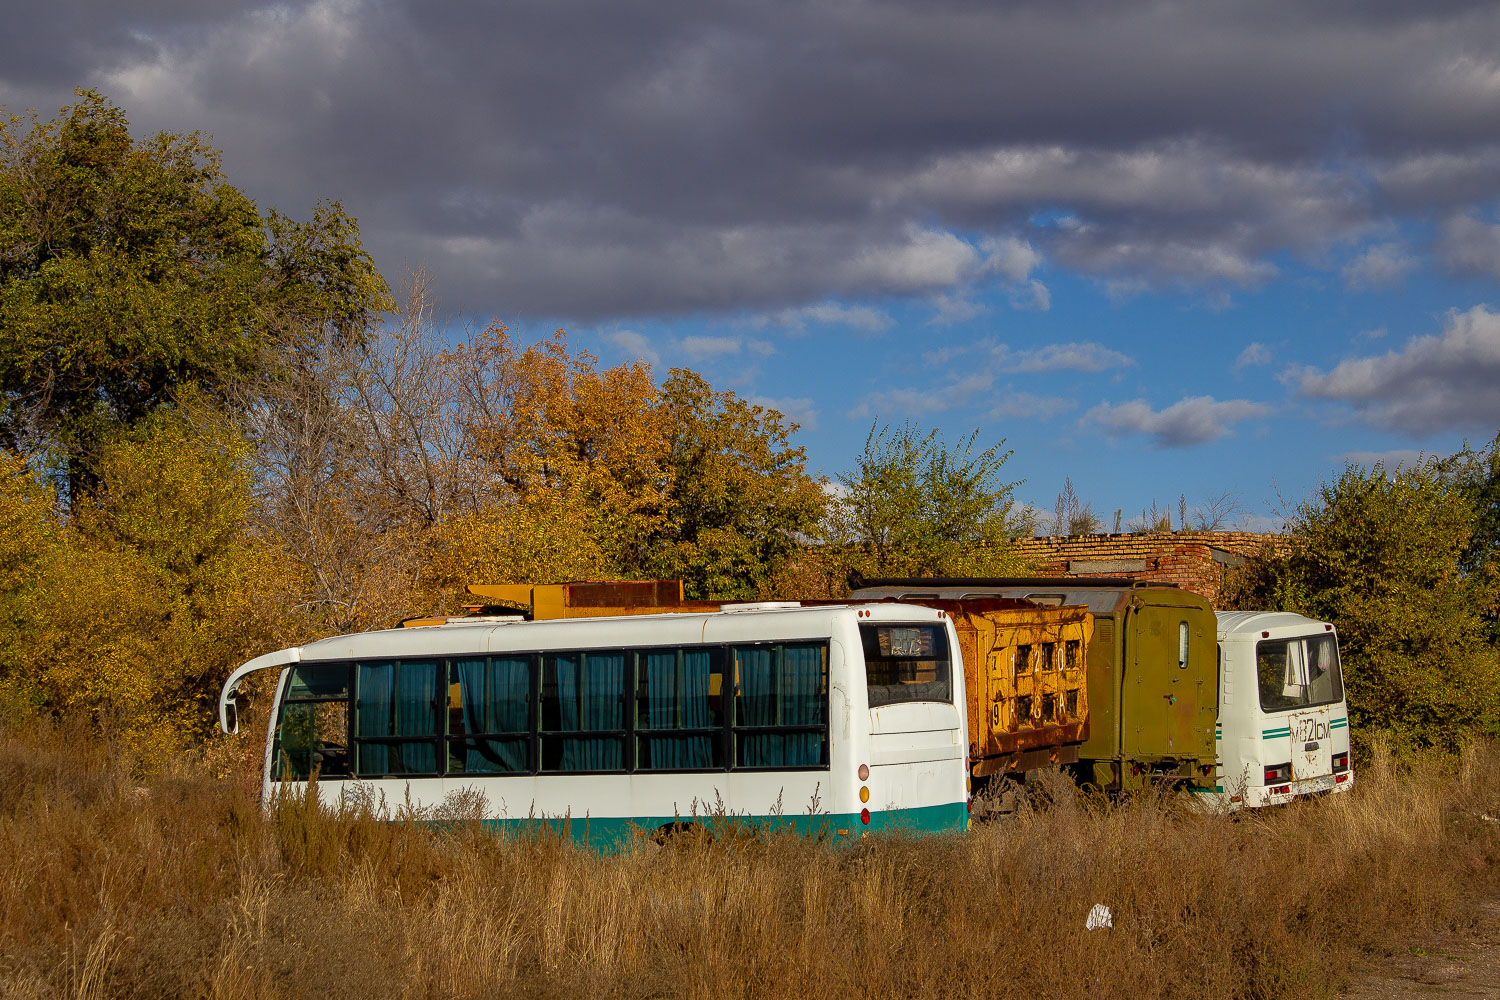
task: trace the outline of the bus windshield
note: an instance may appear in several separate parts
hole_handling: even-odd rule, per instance
[[[951,667],[946,630],[940,625],[893,625],[866,623],[860,626],[867,681],[868,703],[871,708],[899,702],[932,701],[952,703]]]
[[[1263,711],[1278,711],[1329,704],[1341,701],[1344,697],[1340,666],[1335,638],[1331,633],[1303,638],[1261,641],[1257,645],[1257,666],[1260,703]]]

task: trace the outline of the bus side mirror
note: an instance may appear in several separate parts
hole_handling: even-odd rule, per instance
[[[237,705],[235,699],[231,698],[223,702],[223,716],[221,723],[223,730],[232,736],[238,732]]]

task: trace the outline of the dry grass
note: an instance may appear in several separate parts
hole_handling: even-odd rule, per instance
[[[0,995],[7,997],[521,997],[1044,997],[1323,997],[1366,956],[1404,949],[1431,933],[1469,925],[1482,902],[1499,896],[1500,816],[1500,751],[1480,748],[1446,768],[1429,760],[1398,766],[1379,754],[1351,794],[1236,821],[1186,813],[1169,802],[1147,799],[1111,809],[1085,807],[1059,779],[1045,786],[1047,805],[955,837],[873,839],[837,849],[782,835],[723,842],[689,838],[604,858],[548,837],[502,840],[461,821],[442,828],[331,815],[299,802],[264,816],[242,783],[207,777],[192,766],[136,786],[125,763],[77,733],[0,733]],[[1085,914],[1100,901],[1113,909],[1113,929],[1085,931]]]

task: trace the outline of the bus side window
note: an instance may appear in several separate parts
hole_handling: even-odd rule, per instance
[[[449,663],[448,708],[449,742],[447,768],[450,773],[522,773],[531,771],[532,695],[535,657],[525,653],[505,656],[459,658]]]
[[[272,780],[293,781],[307,780],[315,774],[321,779],[348,777],[350,772],[348,751],[349,663],[305,663],[290,668],[273,742]]]
[[[723,650],[706,647],[645,650],[636,654],[637,670],[636,730],[637,734],[636,770],[684,770],[723,769],[724,765],[724,743],[722,735]]]
[[[781,645],[734,647],[732,652],[737,684],[734,731],[735,767],[790,768],[826,767],[828,763],[828,647],[826,643],[789,643]]]
[[[417,661],[395,660],[391,661],[359,662],[356,666],[355,731],[356,771],[360,777],[377,777],[385,775],[434,774],[439,772],[439,743],[443,732],[439,703],[439,663],[433,660]]]
[[[541,770],[545,771],[584,772],[624,770],[625,737],[626,666],[631,654],[621,651],[592,651],[546,654],[543,658]]]

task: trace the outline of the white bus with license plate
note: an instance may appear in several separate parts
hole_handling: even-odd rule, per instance
[[[1347,791],[1353,785],[1348,718],[1335,628],[1330,624],[1292,613],[1231,611],[1217,613],[1220,667],[1217,770],[1213,796],[1230,809],[1283,803],[1304,794]]]
[[[964,676],[953,625],[941,611],[909,605],[810,606],[778,602],[727,606],[720,611],[556,620],[454,619],[443,624],[338,636],[256,658],[233,672],[220,695],[220,722],[226,732],[238,731],[236,693],[244,678],[259,670],[280,670],[270,716],[263,800],[316,777],[317,795],[329,805],[358,800],[428,810],[459,794],[471,804],[481,794],[486,822],[501,829],[543,822],[605,847],[682,823],[744,819],[846,838],[879,829],[941,830],[966,828],[968,796]]]

